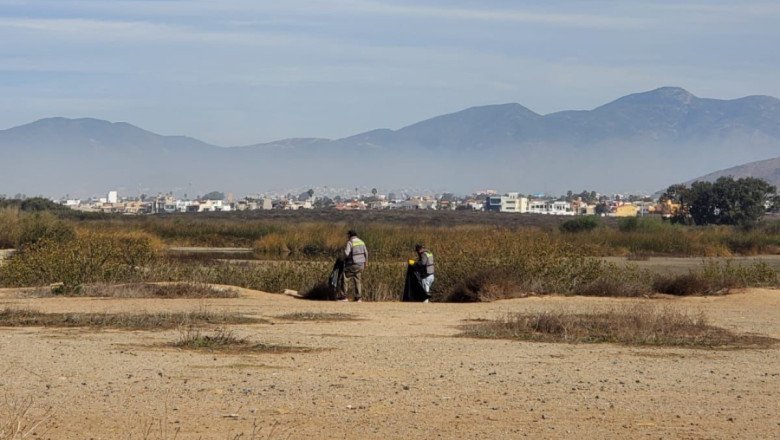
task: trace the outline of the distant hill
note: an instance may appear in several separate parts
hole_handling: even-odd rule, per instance
[[[780,157],[754,162],[714,172],[692,180],[689,183],[696,181],[713,181],[721,177],[732,177],[737,178],[750,177],[761,178],[780,188]]]
[[[476,107],[426,120],[396,130],[379,129],[336,140],[311,138],[289,139],[228,149],[183,136],[162,136],[125,123],[114,123],[93,119],[52,118],[0,131],[0,193],[23,193],[55,196],[100,194],[111,188],[129,194],[172,191],[202,193],[215,189],[248,195],[267,190],[312,185],[433,188],[461,192],[487,187],[508,190],[561,193],[567,190],[647,191],[714,170],[780,155],[780,100],[763,95],[730,100],[699,98],[680,88],[668,87],[630,95],[591,110],[565,111],[542,116],[517,103]]]

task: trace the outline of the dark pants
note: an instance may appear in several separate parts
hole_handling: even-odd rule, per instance
[[[349,279],[354,280],[355,290],[355,300],[362,298],[362,277],[363,267],[359,265],[347,265],[342,273],[342,277],[340,285],[340,294],[341,298],[345,298],[349,289],[348,282]]]

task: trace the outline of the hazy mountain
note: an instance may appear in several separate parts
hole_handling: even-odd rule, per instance
[[[730,176],[735,178],[752,177],[763,179],[780,188],[780,157],[754,162],[714,172],[692,180],[689,183],[696,181],[713,181],[720,177],[726,177]]]
[[[697,175],[751,161],[777,157],[780,152],[780,100],[762,95],[732,100],[701,99],[679,88],[664,88],[627,96],[589,111],[563,111],[542,116],[519,104],[481,106],[429,119],[397,130],[379,129],[336,140],[311,138],[291,139],[227,149],[182,136],[161,136],[124,123],[113,123],[92,119],[50,118],[0,132],[0,161],[5,165],[0,176],[0,193],[24,193],[59,196],[66,193],[85,195],[101,193],[111,188],[126,193],[169,191],[200,193],[215,189],[243,194],[310,185],[434,188],[462,192],[485,187],[527,192],[593,189],[604,191],[649,191]]]

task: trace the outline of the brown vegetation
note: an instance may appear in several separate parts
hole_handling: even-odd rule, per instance
[[[19,440],[29,438],[44,438],[51,424],[51,419],[53,411],[52,407],[40,409],[35,406],[32,399],[25,399],[23,400],[13,399],[6,395],[0,403],[0,440]]]
[[[321,322],[344,321],[355,321],[360,319],[353,315],[345,313],[308,312],[294,312],[274,317],[277,319],[293,321],[306,321]]]
[[[738,348],[767,347],[775,344],[777,340],[766,337],[750,335],[739,335],[719,327],[708,324],[704,315],[691,316],[671,309],[660,309],[648,306],[633,306],[589,313],[574,313],[562,311],[551,311],[526,314],[522,313],[511,314],[503,319],[495,321],[482,321],[464,326],[462,336],[495,339],[511,339],[540,342],[589,343],[612,343],[641,346],[672,346],[696,348]]]
[[[135,330],[171,329],[183,326],[207,324],[211,325],[242,324],[265,322],[264,320],[248,317],[244,315],[203,311],[199,311],[179,313],[164,312],[154,313],[119,313],[115,314],[101,313],[44,313],[27,309],[5,308],[0,310],[0,327],[74,327],[117,328]]]
[[[312,349],[305,347],[281,345],[261,343],[254,343],[245,338],[237,336],[233,331],[222,328],[219,328],[210,334],[203,333],[200,329],[191,326],[182,329],[179,338],[171,344],[171,346],[184,349],[229,352],[242,352],[265,353],[279,354],[288,353],[303,353],[312,351]]]
[[[405,260],[413,255],[413,244],[424,241],[436,254],[437,272],[432,292],[434,301],[469,302],[547,293],[611,296],[642,296],[656,292],[682,295],[719,293],[735,287],[778,285],[776,270],[756,264],[737,270],[737,266],[711,267],[707,264],[688,275],[676,278],[658,275],[631,265],[610,264],[594,257],[602,255],[627,255],[632,259],[645,259],[652,255],[731,255],[737,248],[745,252],[780,250],[780,232],[770,222],[751,230],[728,227],[695,228],[670,224],[652,219],[632,219],[617,226],[604,220],[592,230],[560,232],[552,223],[525,227],[523,221],[489,213],[408,214],[388,212],[386,222],[360,223],[379,214],[348,216],[335,215],[334,219],[353,219],[342,223],[314,222],[315,214],[301,214],[297,222],[280,222],[277,217],[254,217],[249,221],[239,221],[237,217],[181,216],[83,221],[75,225],[76,236],[41,234],[42,238],[27,245],[0,267],[0,286],[43,286],[61,282],[57,294],[72,295],[95,294],[92,283],[138,283],[163,282],[232,285],[271,292],[293,289],[310,299],[333,299],[333,293],[321,283],[329,276],[332,260],[344,244],[344,230],[354,226],[370,247],[371,263],[364,273],[365,301],[399,300],[403,291]],[[255,252],[268,260],[243,262],[165,257],[162,242],[214,243],[232,245],[249,241],[254,245]],[[191,292],[149,292],[155,288],[142,287],[138,295],[177,297],[200,294],[196,288]],[[432,221],[418,226],[406,221],[425,217]],[[459,214],[469,221],[458,225]],[[435,219],[443,219],[445,226],[436,225]],[[486,224],[495,219],[501,226]],[[217,292],[202,292],[204,298]],[[50,220],[35,220],[42,225]],[[474,224],[481,217],[483,224]]]
[[[160,284],[150,283],[108,284],[87,285],[77,290],[67,290],[58,294],[59,286],[55,286],[51,289],[39,290],[34,296],[69,296],[115,298],[161,298],[170,299],[193,298],[236,298],[240,296],[237,289],[212,286],[204,283],[185,283],[164,283]]]

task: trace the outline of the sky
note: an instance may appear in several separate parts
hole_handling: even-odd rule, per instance
[[[753,94],[780,96],[780,51],[780,1],[604,1],[440,0],[392,1],[374,0],[77,0],[0,0],[0,130],[51,116],[88,117],[128,122],[159,134],[184,134],[221,146],[245,145],[292,137],[340,138],[376,128],[397,129],[420,120],[473,106],[517,102],[541,114],[570,109],[591,109],[624,95],[665,86],[680,86],[701,97],[729,99]]]

